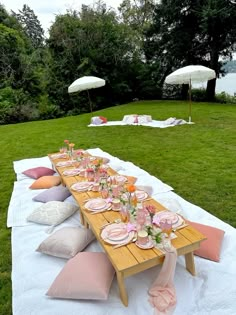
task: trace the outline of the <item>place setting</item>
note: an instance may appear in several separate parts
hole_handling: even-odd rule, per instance
[[[101,198],[91,198],[93,199],[89,199],[84,205],[84,206],[86,209],[94,214],[102,212],[109,210],[111,210],[111,202],[108,200]]]
[[[126,245],[131,242],[135,242],[137,238],[136,237],[136,231],[134,230],[130,230],[128,229],[128,225],[122,222],[120,223],[112,223],[105,226],[102,230],[101,234],[101,238],[107,243],[113,245],[113,249]]]
[[[71,189],[74,191],[81,192],[89,191],[92,190],[93,186],[93,182],[81,181],[83,182],[77,182],[71,185]]]
[[[79,175],[81,170],[77,168],[73,169],[69,169],[62,172],[63,175],[68,177],[73,176],[75,176]]]

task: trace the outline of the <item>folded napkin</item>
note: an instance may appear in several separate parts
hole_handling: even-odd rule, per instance
[[[149,290],[149,296],[150,294],[149,300],[150,304],[154,307],[154,315],[170,315],[174,312],[176,304],[176,294],[174,285],[173,281],[175,270],[177,257],[177,253],[175,247],[171,247],[170,251],[166,252],[165,257],[164,264],[163,262],[162,268],[157,278],[154,282],[152,286]]]
[[[139,190],[145,191],[147,193],[151,196],[153,192],[153,188],[150,186],[136,185],[136,188]]]

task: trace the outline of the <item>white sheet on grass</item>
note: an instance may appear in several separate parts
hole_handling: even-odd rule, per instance
[[[127,278],[125,282],[129,298],[129,307],[124,307],[120,300],[116,278],[113,280],[108,301],[92,301],[70,300],[50,299],[45,294],[53,281],[65,264],[67,260],[42,254],[35,251],[39,244],[48,236],[45,225],[32,224],[27,226],[12,228],[12,277],[13,299],[13,315],[66,315],[108,315],[112,314],[119,315],[153,315],[153,310],[148,302],[148,296],[147,292],[153,281],[160,270],[161,266],[154,267],[146,271]],[[184,257],[178,257],[174,281],[177,294],[177,305],[174,315],[234,315],[236,311],[236,287],[235,283],[236,273],[236,230],[232,227],[200,208],[183,199],[172,191],[156,193],[154,198],[173,207],[175,212],[181,210],[188,219],[224,229],[225,233],[221,254],[221,260],[218,264],[195,256],[197,276],[193,277],[185,268]],[[80,225],[78,212],[55,228],[59,229],[64,226],[75,226]],[[21,179],[22,191],[26,189],[24,197],[25,207],[31,206],[31,194],[27,202],[27,184]],[[102,247],[95,241],[87,247],[85,251],[101,251]],[[13,193],[11,202],[13,209],[16,204],[14,199],[19,197]],[[71,195],[65,202],[76,202]],[[101,150],[89,151],[102,154]],[[114,159],[114,163],[118,160]]]
[[[173,127],[178,125],[182,125],[187,123],[186,121],[182,119],[178,119],[174,117],[171,117],[163,121],[153,120],[151,122],[135,123],[128,122],[128,123],[124,121],[108,121],[107,123],[99,124],[100,125],[94,124],[89,124],[88,127],[96,127],[107,126],[111,126],[124,125],[122,126],[129,125],[144,126],[158,128],[162,128]]]
[[[41,204],[32,200],[33,196],[34,197],[44,190],[32,190],[28,188],[34,181],[34,180],[20,173],[28,168],[32,168],[38,166],[43,166],[52,167],[51,163],[48,157],[42,158],[28,159],[14,162],[14,169],[17,175],[18,181],[14,183],[14,187],[8,210],[7,227],[17,226],[21,226],[30,225],[33,223],[26,220],[26,219],[29,214]],[[126,162],[114,157],[98,148],[87,150],[90,154],[107,158],[111,161],[108,163],[113,169],[118,170],[120,174],[133,176],[138,177],[136,184],[145,185],[153,186],[152,195],[160,193],[167,192],[173,189],[171,186],[165,184],[153,176],[150,176],[147,172],[136,166],[130,162]]]

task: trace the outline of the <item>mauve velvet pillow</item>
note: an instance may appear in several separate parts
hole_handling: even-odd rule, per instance
[[[115,272],[115,271],[106,254],[101,252],[80,252],[73,258],[69,260],[54,281],[46,294],[51,297],[58,298],[69,299],[104,300],[108,298],[110,288]]]
[[[61,183],[61,179],[60,176],[43,176],[34,181],[33,184],[28,188],[33,189],[47,189],[52,187],[55,186],[59,185]]]
[[[23,172],[21,173],[31,178],[36,179],[37,179],[43,176],[49,176],[54,174],[55,172],[54,170],[46,167],[37,167],[33,168],[26,170]]]
[[[206,236],[207,240],[202,241],[199,249],[194,251],[194,254],[201,257],[217,262],[219,262],[220,258],[221,249],[224,236],[224,231],[220,229],[210,226],[186,220],[186,222],[200,232],[205,236]]]
[[[55,232],[43,241],[39,246],[36,251],[49,255],[68,259],[74,257],[77,253],[81,251],[90,243],[96,238],[93,233],[90,229],[78,227],[63,227]]]
[[[71,194],[67,187],[60,185],[58,186],[54,186],[42,192],[36,196],[32,198],[35,201],[41,202],[45,203],[51,201],[63,201],[71,195]]]

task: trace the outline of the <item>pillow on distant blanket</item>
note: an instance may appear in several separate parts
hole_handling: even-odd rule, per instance
[[[78,227],[64,227],[55,232],[43,241],[39,246],[36,251],[46,254],[54,256],[68,259],[73,257],[79,252],[83,250],[90,242],[94,240],[95,237],[93,233],[90,229]]]
[[[55,186],[42,192],[36,196],[32,198],[35,201],[41,202],[45,203],[51,201],[63,201],[71,195],[71,193],[68,189],[67,187],[60,185],[59,186]]]
[[[54,281],[46,294],[51,297],[57,298],[70,299],[102,300],[106,300],[108,296],[110,288],[114,275],[115,271],[111,263],[104,252],[80,252],[73,258],[69,260]]]
[[[186,222],[200,232],[205,236],[206,236],[207,240],[202,241],[199,249],[194,251],[194,254],[201,257],[217,262],[219,262],[222,243],[224,236],[224,231],[220,229],[206,225],[186,220]]]
[[[21,173],[31,178],[36,179],[37,179],[43,176],[49,176],[54,174],[55,172],[54,170],[46,167],[37,167],[33,168],[26,170],[23,172]]]
[[[41,224],[50,225],[57,225],[61,223],[79,209],[76,205],[67,202],[55,201],[49,201],[33,211],[27,218],[27,220],[33,222]]]
[[[41,177],[35,181],[34,182],[29,188],[32,189],[47,189],[52,187],[55,186],[59,185],[61,183],[61,179],[60,176],[43,176]]]

